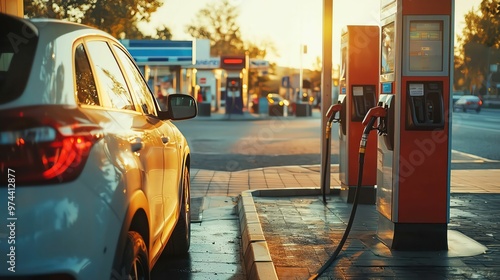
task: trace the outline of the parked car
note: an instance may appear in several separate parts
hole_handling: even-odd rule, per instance
[[[277,93],[268,93],[265,97],[259,98],[257,94],[252,94],[250,98],[249,105],[250,112],[255,113],[267,113],[280,115],[284,115],[284,111],[289,115],[293,114],[293,111],[289,101],[285,99]],[[261,100],[267,101],[267,104],[271,111],[267,112],[259,112],[259,101],[263,101]],[[272,106],[277,106],[277,109],[273,110]]]
[[[461,95],[452,95],[452,99],[453,105],[463,96]]]
[[[276,93],[270,93],[267,95],[267,99],[270,105],[271,104],[275,104],[281,106],[288,106],[290,105],[288,100],[284,99],[283,97]]]
[[[139,69],[126,49],[109,34],[87,26],[48,19],[29,20],[0,14],[0,120],[0,170],[1,174],[0,219],[11,227],[0,226],[0,251],[7,260],[0,271],[0,278],[18,277],[24,279],[149,279],[150,271],[160,256],[186,254],[190,246],[190,150],[185,138],[171,121],[196,117],[196,101],[190,95],[172,94],[167,98],[168,111],[161,110]]]
[[[479,113],[481,109],[483,101],[477,96],[471,95],[465,95],[461,97],[454,103],[454,110],[460,110],[464,112],[468,110],[473,110]]]
[[[277,93],[269,93],[266,97],[269,104],[269,115],[272,116],[285,116],[292,115],[293,113],[292,107],[290,106],[290,102]]]

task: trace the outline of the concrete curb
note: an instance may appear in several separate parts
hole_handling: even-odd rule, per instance
[[[246,191],[241,193],[238,203],[238,211],[240,223],[240,229],[242,237],[242,253],[244,260],[244,267],[246,272],[247,278],[252,280],[267,279],[271,280],[278,279],[269,251],[260,223],[252,195],[252,191]]]
[[[254,202],[253,196],[260,197],[275,197],[298,196],[305,196],[322,195],[321,189],[317,188],[301,188],[299,189],[279,189],[251,190],[242,192],[239,197],[238,202],[238,212],[240,224],[240,230],[242,238],[242,252],[244,267],[247,275],[247,279],[254,280],[266,279],[267,280],[279,280],[272,260],[269,251]],[[332,188],[329,195],[339,195],[340,189],[338,188]]]

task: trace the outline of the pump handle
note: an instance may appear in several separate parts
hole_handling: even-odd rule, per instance
[[[384,108],[380,106],[376,106],[369,109],[369,110],[366,114],[362,122],[363,124],[363,126],[367,126],[372,118],[382,118],[386,116],[387,110]]]
[[[327,117],[329,122],[332,122],[334,120],[336,113],[341,111],[342,110],[342,106],[339,102],[338,104],[331,105],[326,114]]]

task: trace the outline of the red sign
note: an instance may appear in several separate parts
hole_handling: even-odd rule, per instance
[[[199,83],[202,84],[206,84],[206,79],[207,78],[203,77],[199,79]]]
[[[229,70],[240,70],[244,68],[245,68],[245,56],[243,55],[235,55],[231,56],[222,56],[221,59],[221,68]]]

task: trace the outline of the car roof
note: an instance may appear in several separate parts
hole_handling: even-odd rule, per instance
[[[463,95],[465,96],[461,96],[460,99],[479,99],[479,97],[474,95]]]
[[[68,35],[73,34],[75,39],[79,37],[83,34],[88,35],[92,35],[92,34],[104,36],[111,38],[113,38],[112,36],[105,32],[93,27],[77,23],[60,20],[44,18],[34,18],[29,20],[33,25],[37,27],[40,37],[45,37],[45,39],[53,39],[64,35]]]
[[[0,102],[0,109],[21,106],[27,106],[45,104],[59,104],[76,105],[75,92],[74,84],[72,79],[65,79],[61,85],[63,87],[58,94],[54,92],[57,88],[54,84],[56,80],[55,75],[61,73],[62,77],[71,77],[73,70],[73,50],[75,42],[83,38],[94,37],[104,38],[121,46],[120,42],[107,33],[98,29],[84,25],[61,20],[42,18],[27,19],[3,14],[0,14],[0,18],[5,25],[4,33],[12,37],[5,38],[4,44],[16,44],[20,45],[33,39],[36,45],[34,52],[34,57],[32,61],[31,68],[24,67],[29,75],[29,79],[21,95],[6,103]],[[25,26],[21,29],[16,29],[21,23]]]

